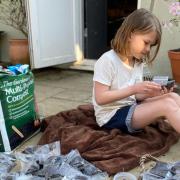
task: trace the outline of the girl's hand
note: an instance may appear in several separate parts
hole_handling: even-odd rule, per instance
[[[161,93],[161,85],[158,84],[154,82],[148,81],[143,81],[145,82],[138,83],[134,85],[135,93],[138,94],[145,94],[150,97],[157,96],[155,95],[160,95]]]
[[[162,94],[167,94],[165,93],[173,92],[175,85],[169,89],[165,87],[167,86],[163,86],[162,89]]]

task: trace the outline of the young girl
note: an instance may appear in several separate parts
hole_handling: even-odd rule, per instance
[[[155,16],[145,9],[137,9],[126,18],[117,32],[112,42],[112,49],[102,55],[95,65],[94,74],[93,101],[97,123],[101,126],[109,129],[118,128],[126,132],[132,133],[141,129],[155,121],[160,117],[166,118],[175,130],[180,133],[180,96],[177,94],[169,91],[165,88],[162,89],[160,85],[154,82],[146,81],[142,82],[143,72],[143,62],[150,63],[154,60],[159,50],[161,39],[161,26],[159,20]]]

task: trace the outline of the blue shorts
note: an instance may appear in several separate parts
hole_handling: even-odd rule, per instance
[[[122,130],[122,131],[128,133],[126,132],[130,133],[139,132],[139,130],[137,130],[133,129],[131,123],[133,114],[135,109],[137,105],[135,102],[133,105],[129,105],[121,108],[118,110],[117,111],[113,117],[104,125],[102,126],[107,129],[111,129],[116,128]]]

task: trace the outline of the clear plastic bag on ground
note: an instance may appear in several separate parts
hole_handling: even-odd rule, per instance
[[[160,161],[156,158],[151,156],[152,155],[146,154],[148,155],[144,155],[141,159],[141,166],[144,171],[140,176],[142,180],[155,180],[159,179],[166,180],[176,180],[180,179],[180,161],[175,162],[171,163],[164,162]],[[156,163],[154,167],[146,171],[144,169],[144,163],[145,159],[149,159],[155,161]]]
[[[74,168],[78,170],[83,174],[89,176],[93,176],[102,174],[100,175],[103,176],[107,176],[107,173],[103,173],[100,169],[96,168],[95,166],[84,159],[82,158],[77,150],[73,150],[65,157],[64,161],[69,164]]]
[[[50,157],[45,161],[43,165],[43,169],[40,170],[36,172],[35,173],[34,175],[42,177],[50,178],[51,179],[61,177],[65,177],[70,180],[90,180],[88,179],[95,180],[104,180],[108,177],[107,173],[105,173],[100,170],[93,165],[86,161],[82,158],[77,150],[72,150],[70,153],[64,156],[63,155],[59,156],[54,156]]]
[[[16,164],[15,162],[16,160],[14,155],[9,153],[0,153],[0,174],[10,172],[10,171]]]
[[[18,152],[16,152],[16,158],[20,161],[21,165],[21,171],[25,173],[32,173],[37,171],[43,168],[44,164],[49,157],[56,156],[60,155],[60,142],[53,142],[55,143],[48,144],[41,146],[32,146],[25,149],[22,153]]]
[[[45,180],[45,178],[38,177],[30,175],[26,175],[21,173],[7,173],[9,174],[3,173],[5,174],[1,174],[0,177],[1,180]]]
[[[43,158],[42,156],[42,161],[44,161],[51,156],[57,156],[61,154],[60,149],[60,143],[61,142],[57,141],[49,144],[47,144],[43,145],[31,146],[25,149],[22,153],[27,154],[39,155],[44,156],[42,155],[46,156],[45,155],[47,156]]]

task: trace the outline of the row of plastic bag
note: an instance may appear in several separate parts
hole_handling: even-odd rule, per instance
[[[21,180],[19,179],[27,180],[42,180],[46,179],[61,180],[91,180],[103,180],[108,178],[108,174],[95,167],[94,165],[88,162],[82,158],[77,150],[73,150],[66,155],[61,155],[60,150],[60,145],[59,141],[54,143],[41,146],[32,146],[27,148],[22,152],[17,152],[9,154],[5,153],[0,153],[0,180]],[[21,169],[17,172],[10,172],[17,163],[18,160],[21,165]]]
[[[158,161],[157,161],[155,166],[151,169],[147,171],[142,174],[142,179],[145,180],[155,180],[159,179],[164,180],[180,180],[180,161],[175,162],[173,163],[169,163]]]
[[[77,150],[71,150],[67,155],[62,155],[60,151],[60,142],[53,142],[55,143],[48,144],[41,146],[33,146],[26,148],[23,152],[7,153],[0,153],[0,179],[3,180],[46,180],[50,179],[55,180],[105,180],[109,177],[107,173],[103,172],[92,164],[82,158]],[[180,161],[172,163],[168,163],[157,161],[154,167],[147,171],[141,174],[141,180],[154,180],[158,179],[167,180],[176,180],[180,179]],[[125,178],[128,174],[128,179],[133,180],[136,178],[131,176],[131,174],[123,173],[119,174],[113,178]],[[20,170],[16,172],[10,172],[14,168],[19,161],[20,163]]]

